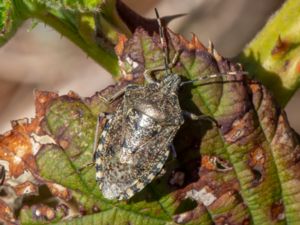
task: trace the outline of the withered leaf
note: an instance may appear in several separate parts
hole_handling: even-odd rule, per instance
[[[300,149],[298,137],[290,127],[285,114],[274,101],[268,90],[258,82],[251,80],[243,75],[235,75],[206,81],[197,85],[184,86],[180,92],[180,101],[183,109],[198,114],[202,113],[213,117],[218,121],[219,127],[209,121],[186,121],[174,140],[177,154],[177,159],[170,158],[165,166],[166,173],[156,179],[141,192],[128,201],[110,201],[102,197],[95,180],[95,168],[85,168],[82,172],[77,169],[91,162],[97,115],[101,112],[114,111],[120,100],[108,105],[103,101],[103,97],[108,97],[130,82],[143,83],[143,71],[163,64],[163,54],[158,35],[150,36],[143,29],[138,29],[130,40],[121,36],[116,50],[124,77],[119,84],[111,86],[88,98],[81,98],[73,93],[62,96],[47,92],[36,92],[36,99],[38,128],[35,132],[35,140],[39,140],[41,147],[37,153],[23,154],[20,158],[26,162],[20,171],[31,170],[39,185],[47,185],[50,193],[56,200],[55,205],[38,203],[22,208],[18,219],[25,224],[42,221],[63,224],[67,218],[69,224],[179,224],[183,223],[192,224],[296,224],[300,219],[300,190],[299,169]],[[168,40],[171,59],[179,50],[181,56],[172,71],[182,75],[183,79],[189,80],[209,74],[232,71],[241,71],[240,67],[219,55],[211,44],[207,49],[194,36],[190,42],[168,30]],[[10,141],[2,141],[0,146],[5,145],[11,154],[16,154],[15,148],[10,147]],[[10,165],[9,173],[16,173],[15,166],[10,158],[4,158]],[[42,137],[49,135],[56,141],[42,144]],[[38,208],[45,212],[40,218],[33,214]],[[157,74],[158,79],[164,72]]]

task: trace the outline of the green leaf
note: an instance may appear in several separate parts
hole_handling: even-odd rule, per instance
[[[15,7],[14,3],[9,0],[2,0],[0,3],[0,46],[1,46],[9,40],[14,34],[23,21],[23,18],[21,14],[15,10],[14,5]]]
[[[44,145],[37,155],[37,161],[40,177],[63,186],[71,192],[72,202],[79,206],[79,218],[61,222],[56,224],[172,224],[180,223],[193,224],[216,224],[220,223],[237,224],[297,224],[300,219],[299,182],[299,144],[297,136],[289,126],[284,113],[276,104],[265,87],[239,73],[238,66],[226,60],[218,54],[214,48],[207,49],[194,37],[190,42],[170,32],[168,36],[171,59],[177,51],[181,52],[179,60],[172,70],[182,75],[184,79],[192,79],[217,72],[236,71],[237,75],[207,81],[198,85],[185,86],[180,92],[180,100],[183,109],[199,114],[203,113],[212,116],[218,121],[219,127],[209,121],[186,121],[174,141],[177,154],[177,159],[170,158],[165,166],[165,174],[157,178],[143,190],[128,201],[111,201],[103,198],[95,180],[95,168],[87,168],[80,172],[77,170],[91,161],[97,114],[104,111],[114,111],[121,99],[111,105],[106,105],[102,99],[113,94],[130,81],[134,82],[143,77],[144,70],[163,65],[163,53],[157,36],[151,37],[143,30],[139,28],[129,40],[122,40],[118,45],[118,54],[122,72],[128,75],[127,80],[119,85],[112,86],[89,98],[83,99],[73,95],[58,97],[47,104],[42,128],[55,138],[57,145]],[[21,222],[25,224],[30,220],[23,217]],[[157,73],[158,78],[164,73]]]
[[[299,45],[300,41],[300,2],[297,0],[287,0],[280,10],[274,15],[266,25],[244,50],[242,54],[237,59],[243,64],[244,68],[248,71],[269,88],[281,106],[285,106],[289,100],[300,86],[300,60],[300,49]]]

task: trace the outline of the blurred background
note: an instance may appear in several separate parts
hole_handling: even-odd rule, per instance
[[[32,21],[27,21],[17,33],[7,44],[0,48],[0,134],[10,129],[10,120],[34,116],[34,107],[33,90],[38,89],[58,92],[64,94],[72,90],[83,96],[90,96],[95,92],[102,89],[113,82],[109,74],[87,56],[78,48],[51,28],[40,24],[31,30]],[[126,4],[143,16],[154,18],[154,7],[158,8],[161,16],[183,13],[187,13],[187,16],[175,20],[168,26],[174,31],[182,34],[189,39],[193,31],[206,46],[208,39],[212,40],[220,54],[228,58],[236,56],[264,25],[268,19],[282,4],[285,0],[177,0],[124,0]],[[300,132],[300,121],[296,119],[300,112],[296,104],[300,97],[298,92],[286,108],[289,120],[293,128]]]

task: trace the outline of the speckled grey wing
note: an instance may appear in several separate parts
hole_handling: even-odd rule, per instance
[[[160,172],[169,154],[169,145],[173,139],[179,127],[170,126],[163,129],[149,141],[143,145],[143,149],[140,149],[131,155],[135,158],[135,163],[120,163],[121,147],[121,140],[118,134],[120,134],[124,128],[122,126],[122,110],[118,108],[112,120],[108,121],[104,130],[106,133],[104,138],[102,134],[102,142],[96,152],[96,160],[97,180],[104,196],[109,199],[128,199],[141,190],[154,179],[156,175]]]

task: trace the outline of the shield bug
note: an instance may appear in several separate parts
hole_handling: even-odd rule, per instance
[[[96,170],[96,179],[105,198],[122,200],[131,198],[134,194],[140,191],[155,178],[162,169],[169,155],[174,137],[181,126],[184,122],[184,116],[188,116],[192,119],[205,119],[210,118],[204,115],[198,116],[188,112],[183,111],[180,106],[178,96],[178,90],[183,85],[194,81],[182,82],[180,76],[171,72],[171,69],[176,62],[179,54],[176,54],[171,63],[168,62],[168,52],[164,32],[157,10],[155,10],[160,31],[161,43],[163,45],[165,66],[145,71],[144,75],[146,82],[145,86],[133,85],[129,85],[117,93],[108,100],[110,102],[119,97],[123,96],[123,99],[115,112],[108,118],[101,135],[99,144],[95,150],[94,155],[94,159]],[[165,76],[158,82],[151,76],[153,72],[165,70]],[[203,80],[223,75],[221,74],[214,74],[199,78]]]

